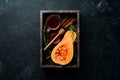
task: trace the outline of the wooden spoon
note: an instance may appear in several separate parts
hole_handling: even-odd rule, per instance
[[[66,31],[62,28],[61,28],[58,33],[49,43],[50,44],[46,44],[48,45],[44,48],[44,51],[51,45],[56,38],[65,32]]]

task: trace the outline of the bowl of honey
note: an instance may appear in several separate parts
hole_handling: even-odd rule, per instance
[[[54,15],[51,15],[47,18],[46,23],[46,25],[49,29],[54,30],[58,29],[60,26],[60,16],[56,14],[52,14]]]

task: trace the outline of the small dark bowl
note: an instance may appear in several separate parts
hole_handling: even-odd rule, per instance
[[[54,30],[58,29],[60,26],[60,16],[56,14],[54,15],[50,15],[47,19],[46,21],[46,25],[49,29]]]

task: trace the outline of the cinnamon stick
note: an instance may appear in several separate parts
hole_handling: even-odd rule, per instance
[[[64,28],[66,28],[74,23],[75,19],[73,19],[65,25]]]
[[[63,25],[68,18],[68,16],[64,18],[62,22],[61,20],[61,27]]]
[[[61,26],[64,26],[73,19],[73,17],[69,19]]]

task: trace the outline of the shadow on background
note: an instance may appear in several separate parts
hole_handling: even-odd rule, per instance
[[[77,69],[69,68],[59,69],[47,68],[49,69],[45,68],[47,69],[44,68],[43,70],[45,74],[43,75],[48,77],[45,77],[45,80],[47,79],[48,80],[48,79],[53,80],[78,80],[80,76],[79,75],[80,69],[76,68]]]

